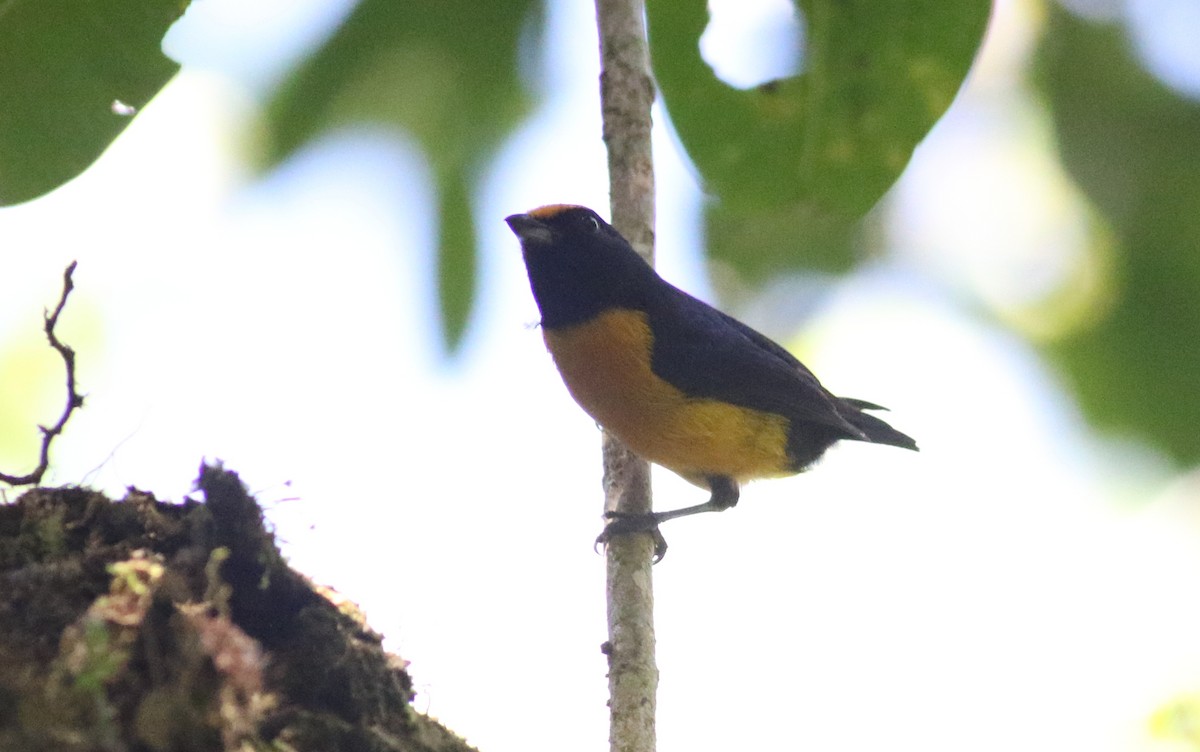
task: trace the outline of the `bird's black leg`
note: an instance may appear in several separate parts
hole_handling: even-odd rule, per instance
[[[737,504],[740,493],[739,486],[735,480],[726,476],[708,476],[707,481],[712,492],[709,501],[701,504],[670,511],[642,514],[628,514],[612,511],[605,513],[610,520],[596,541],[597,545],[607,543],[613,536],[639,532],[650,532],[655,541],[655,550],[654,563],[660,561],[665,555],[667,544],[659,529],[659,525],[663,522],[681,517],[702,513],[723,511]]]

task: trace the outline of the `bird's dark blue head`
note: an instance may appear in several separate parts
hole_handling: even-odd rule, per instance
[[[555,204],[507,217],[505,221],[520,240],[530,284],[545,327],[566,326],[588,320],[603,311],[613,307],[642,308],[647,293],[661,279],[616,230],[592,210],[582,206]]]

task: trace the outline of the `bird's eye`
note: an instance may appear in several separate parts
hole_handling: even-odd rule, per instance
[[[587,216],[586,218],[589,225],[590,231],[594,234],[600,232],[600,225],[599,221],[596,217],[592,216]]]

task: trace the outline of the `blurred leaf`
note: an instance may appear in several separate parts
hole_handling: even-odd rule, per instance
[[[131,122],[130,115],[118,114],[122,104],[140,111],[180,68],[161,53],[161,40],[171,24],[181,16],[189,3],[183,0],[0,0],[0,206],[31,200],[67,182],[85,170]]]
[[[61,413],[64,396],[62,366],[38,329],[31,327],[30,331],[4,344],[0,351],[0,384],[4,385],[0,393],[0,467],[19,474],[33,469],[37,462],[37,448],[41,437],[37,428],[37,424],[52,425],[56,412]]]
[[[1194,750],[1200,750],[1200,694],[1192,693],[1178,696],[1166,705],[1155,711],[1150,720],[1150,731],[1154,738],[1180,742]]]
[[[1195,162],[1200,151],[1200,104],[1178,96],[1146,72],[1132,56],[1129,43],[1119,27],[1088,23],[1053,6],[1039,59],[1041,82],[1052,105],[1062,157],[1069,172],[1113,227],[1117,242],[1114,276],[1115,296],[1109,309],[1091,327],[1054,346],[1054,352],[1071,381],[1086,412],[1097,425],[1152,438],[1178,460],[1194,464],[1200,457],[1200,402],[1197,398],[1197,376],[1200,370],[1200,174]]]
[[[844,271],[853,265],[862,246],[858,241],[860,228],[857,217],[825,211],[807,201],[778,207],[738,206],[715,200],[707,203],[704,220],[710,258],[727,263],[751,281],[762,282],[779,274],[797,270],[812,271]]]
[[[540,12],[541,4],[533,0],[363,0],[323,47],[284,83],[268,108],[268,129],[273,140],[268,160],[273,165],[327,131],[363,122],[402,128],[420,143],[434,171],[441,224],[438,279],[446,343],[451,348],[457,345],[466,326],[475,292],[477,265],[471,187],[501,141],[531,106],[518,74],[518,52],[522,29]]]
[[[798,0],[806,28],[803,73],[749,90],[739,90],[720,81],[700,55],[699,40],[709,20],[705,0],[648,0],[648,15],[654,72],[674,128],[716,202],[708,219],[712,251],[741,271],[759,279],[797,266],[837,270],[850,266],[854,223],[879,200],[905,168],[914,149],[951,103],[967,73],[983,35],[990,10],[989,0]]]

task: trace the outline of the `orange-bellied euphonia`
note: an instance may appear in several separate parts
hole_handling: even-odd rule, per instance
[[[656,526],[663,521],[690,514],[728,509],[739,501],[739,483],[756,478],[786,476],[804,471],[838,440],[849,439],[917,450],[914,440],[864,411],[885,409],[867,401],[833,396],[801,362],[771,339],[664,281],[618,232],[589,208],[570,205],[550,205],[505,218],[520,241],[532,291],[541,315],[544,340],[571,395],[590,416],[639,455],[712,492],[706,504],[647,515],[616,516],[599,540],[630,531],[654,532],[661,556],[666,547]]]

